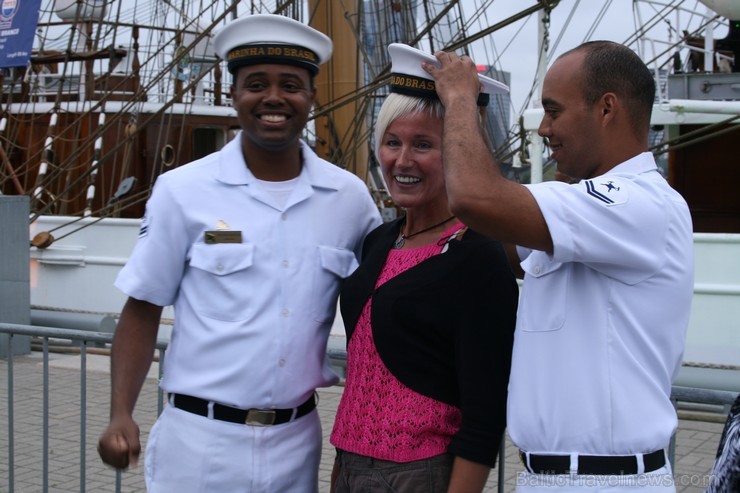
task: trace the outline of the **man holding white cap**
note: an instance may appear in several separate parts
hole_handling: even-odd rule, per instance
[[[480,87],[472,60],[449,53],[436,53],[439,65],[424,65],[435,79],[437,91],[445,107],[445,175],[451,210],[469,225],[493,237],[519,246],[511,257],[525,273],[515,333],[507,412],[508,433],[519,448],[524,470],[517,479],[518,493],[563,492],[626,493],[640,491],[674,493],[673,475],[665,452],[678,421],[670,399],[671,383],[681,364],[693,290],[693,244],[691,216],[686,202],[659,173],[648,147],[648,133],[656,86],[651,71],[631,48],[608,41],[591,41],[566,52],[553,63],[542,82],[543,118],[538,132],[546,141],[561,173],[580,181],[570,184],[554,181],[525,186],[505,179],[482,138],[477,121],[470,116]]]
[[[332,53],[331,39],[298,21],[275,15],[254,15],[237,20],[224,27],[215,37],[216,49],[233,75],[231,94],[242,131],[220,151],[160,176],[150,199],[136,247],[115,285],[129,296],[113,340],[111,422],[99,441],[99,452],[104,462],[122,469],[137,461],[140,452],[139,431],[131,413],[151,362],[162,307],[174,304],[176,317],[161,384],[170,402],[151,430],[146,451],[145,476],[149,492],[316,492],[322,438],[314,388],[335,384],[337,378],[328,365],[326,342],[335,313],[339,282],[355,269],[364,236],[381,222],[378,211],[361,179],[319,158],[300,138],[315,98],[314,75]]]

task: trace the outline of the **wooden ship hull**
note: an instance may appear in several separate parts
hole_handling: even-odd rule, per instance
[[[141,218],[152,184],[160,173],[204,156],[219,149],[233,134],[238,127],[235,115],[227,109],[222,115],[164,114],[139,112],[135,115],[110,110],[103,112],[64,113],[56,116],[45,114],[24,120],[18,119],[10,129],[16,146],[6,155],[5,167],[10,179],[3,184],[3,194],[32,194],[32,212],[43,215],[90,216]],[[79,142],[91,139],[99,143],[83,147]],[[140,127],[138,122],[143,118],[149,123]],[[47,145],[39,145],[51,139]]]

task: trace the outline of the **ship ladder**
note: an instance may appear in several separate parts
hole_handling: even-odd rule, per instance
[[[31,208],[33,209],[40,200],[46,189],[42,184],[46,176],[49,166],[53,166],[54,158],[53,143],[54,145],[58,113],[54,112],[51,114],[48,133],[45,142],[34,189],[31,199]],[[50,194],[53,203],[54,197]]]
[[[86,196],[86,206],[84,212],[84,216],[87,217],[92,214],[92,206],[96,191],[96,181],[103,140],[102,131],[95,141],[92,162],[90,166],[91,171],[88,177],[88,182]],[[99,113],[98,128],[103,129],[105,122],[105,113]]]

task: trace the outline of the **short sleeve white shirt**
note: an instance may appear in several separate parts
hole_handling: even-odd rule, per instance
[[[326,343],[335,313],[340,281],[356,269],[364,236],[381,223],[379,213],[364,183],[357,177],[321,159],[302,142],[303,168],[286,202],[261,186],[249,169],[240,148],[241,133],[218,152],[159,176],[147,206],[138,243],[114,284],[129,296],[161,306],[174,305],[175,319],[161,386],[167,392],[183,393],[239,407],[292,407],[306,399],[316,387],[331,385],[337,380],[326,358]]]
[[[525,274],[516,330],[508,407],[508,431],[515,445],[531,453],[575,453],[603,455],[646,453],[666,447],[678,421],[670,399],[671,382],[680,367],[693,292],[693,241],[691,217],[685,200],[659,175],[651,153],[643,153],[621,164],[604,175],[572,185],[552,181],[528,186],[542,211],[553,240],[553,253],[520,249]]]

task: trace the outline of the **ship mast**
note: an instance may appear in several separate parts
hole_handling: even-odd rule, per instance
[[[359,53],[359,43],[352,24],[358,25],[357,19],[361,10],[361,2],[357,0],[342,2],[337,2],[326,0],[309,0],[310,25],[329,36],[333,41],[333,55],[329,62],[322,66],[316,80],[317,92],[317,111],[323,106],[357,92],[363,85],[364,78]],[[366,125],[362,99],[355,99],[351,102],[335,108],[324,114],[320,114],[315,122],[316,142],[316,152],[322,157],[352,172],[364,180],[368,177],[368,151],[365,138],[355,138],[366,133]]]

